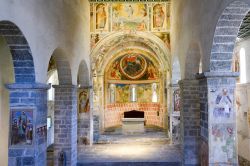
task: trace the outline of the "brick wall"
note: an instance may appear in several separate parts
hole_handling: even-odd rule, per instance
[[[121,125],[124,112],[133,110],[144,111],[145,121],[146,125],[153,125],[165,128],[164,124],[165,116],[163,106],[162,106],[158,103],[117,103],[115,104],[108,104],[106,107],[106,108],[104,116],[105,128],[113,126]]]

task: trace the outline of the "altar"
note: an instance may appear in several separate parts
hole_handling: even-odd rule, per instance
[[[122,133],[126,135],[129,134],[144,133],[145,129],[144,128],[145,121],[144,116],[144,112],[140,111],[132,110],[133,111],[124,112],[124,118],[122,118]]]

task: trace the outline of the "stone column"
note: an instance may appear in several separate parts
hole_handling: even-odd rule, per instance
[[[47,90],[49,89],[49,85],[43,84],[33,83],[35,84],[10,84],[5,86],[9,89],[10,95],[10,123],[9,134],[9,166],[27,166],[31,165],[42,166],[46,165],[47,131]]]
[[[183,165],[199,165],[200,161],[199,160],[199,149],[200,127],[200,114],[199,93],[199,81],[197,80],[183,80],[179,81],[179,83],[180,87],[181,103],[180,122],[181,120],[181,141],[182,147],[183,161]]]
[[[228,73],[222,72],[218,73],[208,72],[199,76],[201,89],[200,93],[201,109],[201,122],[200,120],[201,128],[201,165],[238,165],[237,154],[236,123],[236,119],[234,93],[235,89],[236,81],[235,77],[237,77],[239,73]]]
[[[54,124],[54,132],[55,130],[54,139],[54,162],[55,166],[59,165],[59,159],[61,151],[62,152],[64,152],[67,166],[75,166],[77,163],[77,87],[72,85],[54,85],[55,91],[55,101]]]

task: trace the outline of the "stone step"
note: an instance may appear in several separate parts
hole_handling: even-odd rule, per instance
[[[179,162],[79,162],[78,161],[77,166],[181,166],[181,163]]]

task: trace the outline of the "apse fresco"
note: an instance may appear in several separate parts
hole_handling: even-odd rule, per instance
[[[142,84],[112,84],[112,86],[114,86],[115,91],[115,95],[110,94],[110,96],[115,96],[115,99],[114,99],[116,103],[124,103],[131,102],[130,99],[131,94],[132,94],[131,90],[131,86],[135,87],[136,95],[136,102],[139,103],[143,103],[158,102],[159,100],[159,84],[157,83],[146,83]],[[113,93],[111,90],[109,93]],[[111,100],[110,103],[113,103]]]
[[[130,91],[129,85],[125,84],[117,84],[116,87],[116,102],[119,103],[124,103],[129,102],[129,93],[130,95],[129,89]]]
[[[141,54],[137,53],[128,53],[116,59],[111,65],[107,73],[108,73],[108,79],[115,80],[155,80],[159,78],[159,72],[156,68],[152,61],[150,60],[146,57]]]
[[[166,47],[170,48],[170,2],[125,2],[127,3],[121,2],[92,2],[90,5],[90,19],[91,41],[91,48],[93,49],[98,41],[109,35],[110,33],[122,31],[123,32],[134,32],[136,31],[151,32],[159,37],[165,44],[166,42]]]
[[[139,84],[137,87],[137,98],[138,102],[151,102],[152,98],[152,89],[150,84]]]

